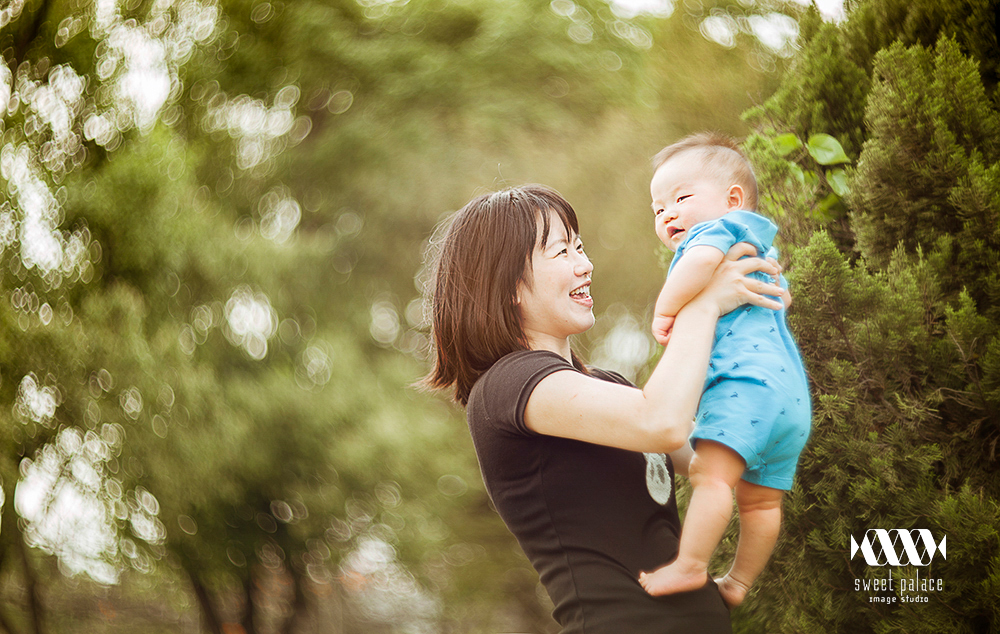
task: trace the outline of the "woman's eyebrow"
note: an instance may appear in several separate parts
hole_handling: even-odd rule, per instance
[[[561,235],[553,242],[549,244],[553,245],[563,243],[569,244],[578,241],[582,241],[582,236],[578,233],[573,233],[565,236]]]

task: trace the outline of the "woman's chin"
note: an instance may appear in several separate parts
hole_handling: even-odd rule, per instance
[[[594,316],[592,311],[589,316],[589,319],[585,319],[581,321],[580,330],[575,334],[581,334],[587,331],[593,327],[596,322],[596,318]]]
[[[582,316],[567,323],[564,326],[563,332],[558,336],[561,338],[574,336],[583,334],[592,328],[596,322],[596,319],[591,314],[589,318]]]

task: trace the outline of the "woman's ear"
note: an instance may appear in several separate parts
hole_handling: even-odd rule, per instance
[[[734,210],[743,209],[746,200],[743,188],[739,184],[730,185],[727,195],[727,205],[730,210]]]

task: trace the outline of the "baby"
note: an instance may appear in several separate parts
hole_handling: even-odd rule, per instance
[[[690,439],[695,451],[688,470],[693,492],[681,535],[678,558],[652,573],[642,573],[639,581],[650,594],[661,595],[692,590],[707,584],[709,559],[723,535],[731,517],[734,488],[740,519],[740,534],[735,559],[729,572],[717,581],[722,598],[731,607],[739,605],[770,557],[780,530],[782,493],[791,488],[798,458],[808,438],[811,414],[807,378],[797,347],[787,327],[784,312],[746,305],[720,318],[703,393]],[[703,289],[729,249],[738,242],[752,243],[761,257],[774,256],[775,224],[754,212],[757,204],[757,182],[745,157],[729,138],[700,132],[665,148],[655,158],[651,191],[657,237],[675,253],[666,283],[656,302],[653,330],[658,343],[666,344],[677,312]]]

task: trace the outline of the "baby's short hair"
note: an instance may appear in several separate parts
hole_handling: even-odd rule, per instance
[[[755,212],[758,202],[758,192],[757,183],[752,167],[733,138],[714,132],[699,132],[688,136],[664,148],[656,154],[653,160],[654,172],[671,159],[683,153],[695,152],[714,176],[718,177],[727,183],[741,185],[745,194],[745,208]]]

